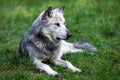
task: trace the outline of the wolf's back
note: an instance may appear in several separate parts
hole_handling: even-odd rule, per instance
[[[20,56],[28,56],[28,51],[27,53],[26,47],[27,43],[25,42],[24,38],[20,41],[19,48],[19,52]]]

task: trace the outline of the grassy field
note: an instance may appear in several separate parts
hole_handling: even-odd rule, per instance
[[[120,80],[120,0],[0,0],[0,80]],[[64,55],[63,58],[73,63],[73,65],[74,65],[83,70],[83,72],[81,73],[74,73],[59,66],[53,65],[55,64],[50,64],[50,66],[61,74],[61,76],[57,78],[52,76],[46,75],[45,73],[39,72],[37,71],[35,67],[29,59],[30,58],[19,57],[18,50],[19,43],[22,38],[24,33],[31,25],[33,21],[34,21],[41,11],[45,10],[48,6],[52,6],[55,8],[60,6],[63,4],[67,5],[66,6],[65,10],[64,15],[66,19],[66,24],[67,28],[71,31],[73,35],[68,41],[73,42],[80,41],[84,41],[89,42],[96,46],[98,48],[98,52],[94,55],[87,54],[90,52],[86,52],[74,54]]]

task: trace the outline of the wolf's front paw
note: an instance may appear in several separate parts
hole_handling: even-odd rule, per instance
[[[82,72],[82,70],[75,67],[70,69],[74,72]]]
[[[57,76],[58,74],[58,72],[53,72],[49,75]]]
[[[54,71],[50,71],[46,73],[49,73],[47,74],[54,76],[58,76],[58,72]]]

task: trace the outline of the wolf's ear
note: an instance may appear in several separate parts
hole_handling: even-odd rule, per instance
[[[47,11],[46,9],[45,12],[43,14],[42,20],[47,20],[52,17],[53,13],[52,11],[52,7],[50,7],[52,6],[48,7]]]
[[[65,6],[66,5],[62,5],[62,6],[58,8],[58,11],[62,13],[64,12]]]

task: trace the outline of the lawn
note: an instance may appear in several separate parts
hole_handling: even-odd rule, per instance
[[[0,0],[0,80],[120,80],[120,0]],[[71,42],[81,41],[88,42],[96,46],[98,50],[98,52],[94,55],[90,55],[89,52],[78,53],[74,54],[65,55],[64,54],[63,59],[70,61],[74,65],[79,68],[83,70],[83,72],[81,73],[74,73],[59,66],[53,65],[55,64],[48,63],[54,70],[58,71],[61,75],[60,77],[55,77],[47,75],[46,74],[42,72],[38,72],[32,62],[29,58],[21,57],[19,57],[18,49],[19,43],[23,36],[25,31],[31,26],[33,21],[36,19],[40,12],[51,6],[55,9],[63,4],[65,4],[66,8],[65,7],[64,15],[66,19],[66,27],[71,31],[73,35],[68,41]]]

